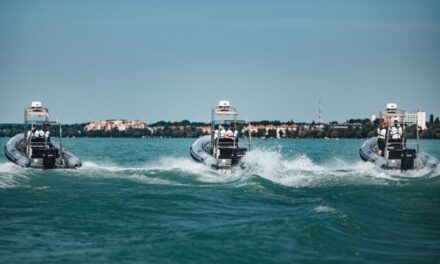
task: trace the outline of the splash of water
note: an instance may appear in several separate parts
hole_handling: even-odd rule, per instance
[[[22,168],[12,163],[8,162],[6,163],[1,163],[0,166],[0,189],[11,188],[13,188],[26,185],[28,180],[28,177],[26,173],[27,169]]]
[[[440,175],[440,168],[438,167],[432,172],[428,169],[417,171],[410,171],[403,174],[391,173],[380,169],[371,163],[361,161],[349,162],[335,158],[323,164],[318,164],[306,155],[299,155],[292,157],[284,157],[279,149],[265,149],[257,148],[247,153],[243,160],[247,169],[234,171],[226,174],[220,173],[200,163],[195,162],[189,158],[175,157],[166,157],[137,166],[122,166],[111,162],[85,161],[82,167],[76,170],[60,170],[62,174],[102,178],[119,178],[147,184],[170,185],[182,185],[196,183],[225,184],[233,184],[233,186],[239,186],[258,183],[259,179],[264,179],[276,184],[289,187],[315,187],[326,186],[387,184],[398,181],[427,176],[435,177]],[[10,162],[0,164],[0,188],[8,188],[25,185],[33,169],[23,169]]]
[[[307,187],[335,185],[383,184],[387,184],[394,181],[399,181],[409,177],[424,177],[428,175],[433,175],[430,170],[428,169],[406,172],[399,175],[394,173],[382,170],[371,163],[360,161],[349,163],[337,158],[323,164],[318,164],[305,155],[301,155],[291,158],[284,158],[281,154],[280,150],[266,149],[256,149],[249,152],[244,159],[248,168],[248,172],[277,184],[292,187]],[[439,175],[437,171],[434,175]]]
[[[136,167],[130,167],[120,166],[113,163],[105,162],[104,163],[88,161],[83,162],[83,166],[76,171],[81,175],[96,177],[126,178],[145,183],[170,184],[181,184],[175,181],[167,179],[168,175],[177,175],[181,178],[188,179],[194,179],[197,181],[205,183],[226,183],[240,180],[241,178],[239,174],[235,173],[224,175],[200,163],[197,163],[187,158],[171,157],[167,157]]]
[[[334,208],[329,206],[321,205],[316,207],[312,210],[316,213],[334,213],[338,211]]]

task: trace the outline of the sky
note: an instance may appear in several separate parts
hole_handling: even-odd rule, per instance
[[[412,112],[419,107],[429,114],[440,115],[440,1],[372,0],[365,1],[273,0],[172,1],[52,0],[27,1],[21,0],[1,0],[0,5],[0,123],[17,123],[23,121],[23,110],[34,100],[41,100],[59,122],[72,123],[118,118],[139,119],[150,123],[161,120],[176,121],[186,119],[194,121],[209,121],[211,108],[221,100],[229,100],[238,110],[243,119],[252,120],[312,121],[318,119],[318,99],[322,100],[323,122],[344,121],[350,118],[365,118],[384,109],[387,102],[395,102],[400,107]]]

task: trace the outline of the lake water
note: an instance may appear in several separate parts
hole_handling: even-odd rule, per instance
[[[286,263],[345,262],[376,263],[393,262],[415,263],[440,261],[440,170],[415,172],[405,176],[388,175],[371,164],[362,162],[357,152],[363,140],[256,140],[252,151],[245,157],[246,170],[223,176],[200,164],[193,162],[189,155],[189,149],[194,139],[77,139],[65,139],[66,148],[82,158],[83,167],[77,170],[57,170],[45,171],[20,168],[7,161],[4,155],[0,155],[0,263],[93,262],[192,263]],[[422,141],[422,150],[440,158],[440,141]],[[1,138],[0,145],[4,146],[8,139]]]

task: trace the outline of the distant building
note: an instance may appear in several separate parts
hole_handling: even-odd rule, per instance
[[[104,121],[97,121],[90,123],[84,127],[84,130],[87,131],[99,130],[104,131],[118,130],[119,131],[125,131],[129,129],[143,129],[147,128],[147,125],[142,121],[137,120],[133,121],[129,120],[106,120]]]
[[[407,113],[405,113],[404,118],[404,122],[418,123],[416,124],[420,127],[421,127],[422,130],[426,130],[427,129],[426,122],[426,112],[418,111],[417,112]]]
[[[342,124],[330,125],[330,129],[337,130],[345,130],[349,128],[349,125],[344,123],[345,124]]]
[[[252,125],[250,129],[251,133],[257,133],[262,130],[265,131],[263,135],[268,136],[270,130],[275,130],[276,132],[276,137],[278,138],[287,136],[286,135],[287,131],[294,132],[298,131],[299,127],[298,125],[294,124],[286,124],[274,125],[271,124],[267,125]],[[241,132],[243,135],[245,132],[248,128],[243,128]]]
[[[380,118],[384,118],[387,122],[394,122],[395,120],[399,120],[404,122],[407,123],[417,124],[422,130],[426,130],[427,129],[426,122],[426,112],[420,111],[412,112],[408,112],[400,110],[398,110],[397,105],[396,103],[388,103],[386,107],[386,112],[384,112],[379,115],[374,115],[376,114],[371,115],[371,122],[373,122],[378,119]]]

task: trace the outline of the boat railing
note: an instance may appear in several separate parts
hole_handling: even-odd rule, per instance
[[[234,130],[238,128],[239,125],[245,125],[248,123],[244,120],[237,120],[238,112],[234,107],[230,106],[229,101],[220,101],[218,106],[212,109],[211,118],[211,137],[212,155],[216,158],[218,158],[220,154],[220,149],[235,149],[239,148],[238,143],[238,139],[237,135]],[[221,126],[229,125],[232,130],[235,136],[221,136]],[[248,140],[249,150],[250,148],[250,132],[249,135]]]
[[[61,148],[61,142],[62,141],[50,138],[32,137],[34,138],[29,138],[27,139],[26,148],[26,153],[29,157],[33,151],[34,150],[40,150],[53,149],[55,148],[60,150]]]
[[[406,125],[414,125],[414,123],[412,122],[397,122],[392,124],[388,124],[386,137],[385,148],[385,158],[388,159],[398,159],[400,154],[399,153],[408,148],[407,144],[407,140],[404,135],[403,130],[404,129]],[[402,129],[402,132],[403,133],[399,134],[399,138],[395,139],[392,138],[393,136],[391,132],[392,129],[394,124],[397,124],[397,129]],[[418,135],[418,125],[417,128],[417,153],[418,151],[418,146],[419,142]]]

